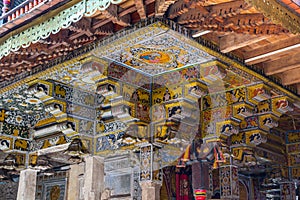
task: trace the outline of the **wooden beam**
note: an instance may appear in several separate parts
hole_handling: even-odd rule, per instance
[[[97,21],[93,24],[93,29],[96,29],[112,21],[110,20],[112,19],[107,18],[106,19]]]
[[[243,0],[234,0],[236,1],[221,2],[223,3],[214,4],[206,7],[206,8],[210,13],[210,15],[215,17],[218,16],[226,17],[227,16],[232,16],[237,14],[240,13],[241,10],[246,10],[252,7]]]
[[[101,11],[101,12],[106,18],[111,20],[112,22],[121,26],[125,27],[129,25],[130,25],[130,20],[131,20],[129,15],[127,15],[120,17],[118,14],[118,6],[114,4],[111,4],[105,11]]]
[[[280,73],[293,69],[300,67],[300,58],[299,53],[296,53],[292,55],[293,56],[289,55],[285,56],[279,59],[273,60],[275,61],[266,62],[262,64],[264,71],[265,74],[268,75],[272,75]]]
[[[297,90],[297,94],[300,95],[300,84],[299,82],[296,86]]]
[[[183,0],[179,0],[177,1],[172,5],[170,7],[168,15],[168,18],[173,19],[189,11],[187,3],[187,1]]]
[[[209,12],[203,7],[199,7],[197,8],[191,9],[190,8],[188,12],[184,13],[178,17],[178,21],[176,21],[180,24],[184,24],[193,23],[202,22],[209,14]]]
[[[220,49],[222,53],[227,53],[234,50],[239,49],[248,45],[250,45],[256,43],[269,37],[270,36],[260,36],[244,34],[236,34],[232,33],[222,37],[219,39]]]
[[[295,68],[297,69],[294,69],[287,71],[283,73],[282,74],[282,84],[285,85],[289,85],[296,84],[300,83],[300,68]]]
[[[146,15],[145,4],[144,6],[143,0],[135,0],[135,5],[138,13],[140,17],[140,19],[146,19],[147,16]]]
[[[287,38],[281,39],[273,43],[267,44],[269,45],[265,45],[262,47],[256,48],[250,51],[246,52],[245,60],[246,59],[248,59],[271,52],[288,47],[300,43],[300,35],[296,35],[296,36],[289,37]],[[276,37],[275,35],[274,37]]]
[[[272,55],[273,56],[276,55],[276,56],[285,54],[291,52],[289,53],[293,53],[295,50],[296,49],[300,48],[300,43],[280,49],[275,50],[270,52],[255,56],[256,57],[252,57],[245,60],[245,63],[250,64],[256,64],[262,62],[263,62],[270,59]],[[269,49],[265,46],[262,47],[263,49],[264,47],[267,52],[268,50]],[[247,56],[247,53],[246,54]]]
[[[178,0],[156,0],[155,16],[156,15],[158,17],[163,16],[168,8],[169,8],[170,5],[175,3]]]

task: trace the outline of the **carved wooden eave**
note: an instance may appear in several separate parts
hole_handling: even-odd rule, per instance
[[[295,10],[299,10],[300,6],[294,3],[288,1],[284,1],[268,0],[264,1],[258,0],[246,0],[248,3],[254,6],[260,11],[267,17],[271,19],[272,21],[277,23],[280,24],[291,32],[294,33],[300,33],[300,28],[299,26],[300,22],[299,18],[300,16],[299,11]],[[288,5],[291,4],[295,6],[291,7]],[[290,4],[286,4],[285,2],[290,2],[288,3]]]

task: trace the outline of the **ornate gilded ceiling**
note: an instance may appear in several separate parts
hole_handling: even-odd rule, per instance
[[[139,29],[120,34],[108,43],[99,46],[87,54],[65,62],[30,77],[2,91],[0,121],[2,150],[17,153],[24,157],[28,152],[31,157],[52,150],[65,151],[71,141],[80,138],[81,146],[92,154],[104,156],[126,151],[138,151],[139,147],[150,143],[161,150],[163,166],[174,163],[195,138],[202,138],[205,142],[232,141],[232,146],[237,157],[235,163],[242,166],[248,165],[240,154],[245,153],[245,145],[252,153],[258,145],[263,150],[254,158],[256,164],[269,148],[277,149],[267,157],[272,162],[276,162],[282,158],[284,143],[280,130],[276,129],[281,116],[292,111],[294,99],[290,97],[279,87],[272,87],[262,78],[241,65],[191,40],[182,33],[177,33],[160,22]],[[64,154],[67,163],[71,163],[69,159],[71,155]],[[71,154],[80,154],[73,149]],[[56,157],[50,159],[58,162]],[[199,155],[204,154],[201,149]],[[19,165],[26,165],[25,161]]]
[[[214,57],[190,44],[185,42],[181,35],[171,30],[164,30],[163,27],[148,27],[149,31],[154,31],[150,29],[161,29],[159,30],[155,30],[156,34],[151,36],[147,33],[142,35],[138,38],[141,41],[136,41],[136,43],[130,43],[126,42],[122,44],[123,48],[106,56],[109,58],[121,62],[134,69],[136,69],[149,75],[156,75],[176,69],[179,69],[191,65],[199,64],[204,62],[211,61]],[[121,45],[117,40],[115,43]]]

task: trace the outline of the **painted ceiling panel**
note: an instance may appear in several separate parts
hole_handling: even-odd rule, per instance
[[[199,49],[191,45],[186,43],[182,35],[178,35],[173,31],[170,30],[156,35],[152,37],[145,40],[139,41],[135,44],[128,45],[124,45],[123,49],[108,56],[109,58],[114,59],[127,65],[134,69],[136,69],[149,75],[156,75],[177,69],[179,69],[193,64],[206,62],[214,59],[214,57]]]

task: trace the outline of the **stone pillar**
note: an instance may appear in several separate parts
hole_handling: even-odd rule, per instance
[[[101,198],[101,193],[104,189],[104,160],[99,157],[90,156],[85,159],[84,181],[83,191],[84,195],[84,200],[100,200]]]
[[[162,183],[161,162],[161,156],[159,150],[153,151],[154,148],[152,144],[148,143],[144,143],[140,148],[140,184],[142,191],[142,200],[159,200],[160,198],[160,190]]]
[[[37,175],[37,171],[35,170],[30,169],[26,169],[21,171],[19,181],[19,185],[18,189],[17,200],[35,200],[36,187]]]
[[[142,191],[142,200],[160,200],[160,193],[161,185],[162,184],[151,181],[148,181],[150,182],[142,182],[140,183]]]
[[[67,200],[78,200],[83,199],[79,197],[84,195],[80,195],[81,189],[82,189],[81,186],[80,182],[81,180],[80,176],[83,176],[84,172],[84,165],[83,163],[81,164],[75,164],[70,166],[68,182],[67,195]]]

